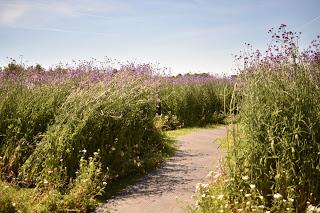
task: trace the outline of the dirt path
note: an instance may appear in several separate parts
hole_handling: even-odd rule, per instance
[[[114,198],[99,207],[96,212],[99,213],[108,212],[141,213],[145,212],[157,213],[172,212],[176,213],[181,212],[185,212],[183,207],[186,202],[192,201],[192,196],[195,192],[195,187],[197,183],[204,183],[208,182],[207,173],[217,166],[222,155],[222,151],[219,149],[217,144],[211,143],[215,140],[222,137],[226,134],[226,127],[219,128],[210,130],[202,130],[186,135],[177,137],[177,142],[178,148],[174,155],[161,167],[140,180],[135,184],[128,187]]]

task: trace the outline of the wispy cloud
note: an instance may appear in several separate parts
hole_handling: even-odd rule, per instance
[[[3,6],[0,9],[0,24],[3,25],[10,25],[14,24],[17,20],[27,13],[30,9],[31,8],[27,5],[23,3],[19,4],[11,4]]]
[[[84,14],[97,14],[101,13],[105,14],[112,11],[126,9],[126,5],[122,4],[109,0],[105,1],[99,0],[94,0],[90,1],[84,0],[80,0],[76,2],[72,1],[57,1],[31,0],[27,2],[22,0],[12,0],[10,1],[6,0],[1,2],[0,3],[0,25],[10,26],[14,26],[19,23],[20,20],[25,20],[33,16],[37,15],[39,19],[44,19],[46,15],[48,17],[52,16],[59,17],[72,17],[81,16]]]

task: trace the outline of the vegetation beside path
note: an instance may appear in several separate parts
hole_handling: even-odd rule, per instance
[[[178,128],[217,122],[222,120],[229,104],[231,96],[232,86],[229,80],[208,75],[189,75],[176,77],[161,75],[150,65],[125,64],[116,69],[107,64],[94,66],[89,62],[70,67],[59,66],[50,70],[44,70],[40,65],[28,67],[13,61],[0,70],[0,199],[0,212],[35,212],[90,211],[95,208],[99,196],[112,193],[119,180],[135,174],[142,174],[162,163],[172,149],[172,143],[166,137],[162,131]]]
[[[298,34],[287,30],[285,25],[281,25],[279,29],[268,31],[272,36],[273,42],[265,53],[258,51],[251,52],[245,50],[245,54],[238,57],[244,64],[237,85],[239,93],[240,119],[239,126],[233,126],[224,142],[228,152],[224,165],[223,173],[209,185],[202,185],[198,186],[199,196],[195,206],[191,211],[196,212],[320,212],[320,113],[320,35],[311,44],[308,50],[301,51],[298,47]]]

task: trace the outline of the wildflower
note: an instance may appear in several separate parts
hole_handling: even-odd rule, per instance
[[[107,186],[107,182],[104,181],[104,182],[101,183],[105,186],[106,184]]]
[[[54,172],[52,170],[48,170],[48,175],[52,174]]]
[[[13,202],[12,205],[14,208],[16,205],[16,203]]]
[[[250,188],[253,189],[255,189],[256,186],[254,184],[250,184]]]
[[[278,199],[282,198],[282,195],[278,193],[277,193],[272,196],[276,199]]]
[[[209,184],[202,184],[201,186],[205,189],[209,187]]]
[[[250,195],[252,194],[245,194],[245,198],[246,196],[247,198],[252,196]]]
[[[238,212],[242,212],[244,210],[242,209],[238,209]]]
[[[93,156],[96,156],[100,153],[97,152],[92,153],[95,155]]]
[[[290,198],[289,199],[288,198],[289,202],[294,202],[294,199]]]
[[[84,149],[81,151],[85,154],[87,151],[88,150]]]
[[[263,196],[259,196],[259,197],[262,201],[264,198]]]
[[[285,199],[283,199],[283,202],[287,202],[287,200]]]
[[[263,205],[259,205],[258,208],[260,209],[264,209],[266,207]]]
[[[48,182],[45,178],[43,182],[44,184],[48,184]]]
[[[316,208],[315,206],[309,205],[308,208],[308,212],[314,212]]]
[[[206,194],[202,194],[202,198],[205,198],[206,196]]]
[[[250,205],[250,201],[247,201],[246,204],[248,207]]]
[[[224,195],[222,194],[218,196],[218,199],[221,200],[223,199]]]
[[[213,195],[210,197],[213,199],[215,199],[215,196]]]
[[[249,177],[247,176],[242,176],[242,179],[245,180],[249,180]]]

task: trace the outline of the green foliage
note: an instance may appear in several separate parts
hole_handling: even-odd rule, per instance
[[[173,141],[165,137],[161,130],[177,129],[182,126],[203,125],[213,122],[221,122],[224,116],[221,112],[225,113],[230,97],[229,86],[211,82],[206,84],[166,84],[161,76],[154,76],[147,72],[136,70],[131,67],[124,67],[120,72],[104,73],[99,71],[85,72],[86,67],[79,67],[80,71],[59,67],[52,71],[46,71],[39,65],[26,68],[14,61],[0,72],[0,177],[1,181],[0,212],[36,212],[93,211],[97,203],[97,197],[112,193],[113,185],[122,179],[133,175],[142,174],[160,164],[173,150]],[[162,115],[156,115],[158,104],[161,95]],[[87,70],[95,70],[89,66]]]
[[[155,127],[159,129],[166,130],[172,130],[176,129],[181,128],[181,125],[177,118],[177,116],[173,115],[172,116],[170,112],[168,115],[157,115],[155,118]]]
[[[220,123],[223,119],[223,114],[226,114],[229,108],[229,104],[231,99],[232,89],[231,85],[228,83],[224,84],[216,82],[211,82],[203,84],[167,84],[160,90],[160,94],[163,114],[168,115],[175,115],[183,127],[196,126],[200,126],[212,123]]]
[[[319,82],[312,77],[320,71],[311,66],[297,67],[293,73],[290,67],[285,66],[276,72],[260,69],[253,75],[246,75],[246,83],[243,89],[243,101],[240,114],[241,129],[235,127],[229,134],[227,140],[223,145],[229,151],[225,161],[225,170],[221,177],[200,193],[197,208],[192,210],[199,212],[216,212],[220,211],[229,212],[240,211],[249,212],[263,212],[267,211],[276,212],[303,212],[309,209],[316,209],[320,202],[320,154],[320,148],[319,144],[320,136],[320,101]]]
[[[285,67],[276,73],[268,73],[262,70],[248,80],[247,86],[244,95],[244,102],[242,108],[242,120],[244,131],[248,141],[245,160],[243,161],[244,169],[261,191],[264,196],[279,193],[286,199],[289,197],[295,199],[294,205],[299,211],[305,208],[307,201],[318,204],[320,201],[320,183],[319,179],[320,173],[320,158],[319,154],[320,150],[319,142],[320,138],[320,121],[319,117],[320,103],[320,97],[319,82],[314,81],[310,72],[320,72],[317,70],[310,70],[306,67],[301,66],[292,73]],[[268,197],[268,205],[271,206],[275,199]]]
[[[143,172],[154,167],[162,162],[169,149],[169,143],[163,139],[162,133],[154,125],[156,110],[156,88],[149,76],[123,72],[114,75],[110,81],[97,83],[90,86],[82,86],[91,83],[85,78],[81,80],[70,78],[61,83],[47,82],[40,84],[29,84],[20,79],[12,80],[0,79],[3,83],[0,87],[0,166],[2,179],[14,183],[21,187],[36,187],[36,193],[26,200],[30,203],[36,202],[40,204],[29,207],[26,203],[22,205],[31,211],[44,212],[51,210],[56,211],[66,209],[86,211],[94,208],[96,204],[96,198],[104,187],[111,184],[116,180],[132,173]],[[13,199],[17,203],[24,203],[18,198],[11,198],[7,193],[1,201],[9,209]],[[97,159],[96,152],[100,152]]]
[[[240,119],[241,129],[235,128],[231,131],[232,136],[227,139],[228,153],[225,162],[225,170],[220,178],[203,192],[196,210],[200,212],[214,212],[218,211],[235,212],[320,212],[320,129],[320,71],[319,67],[320,37],[311,42],[309,49],[300,52],[298,45],[298,33],[286,30],[286,25],[281,24],[279,28],[269,30],[274,42],[269,47],[264,55],[258,50],[251,52],[247,43],[248,51],[244,51],[244,55],[237,56],[237,60],[243,60],[243,69],[236,85],[240,88]],[[217,203],[215,199],[217,193],[222,195]]]

